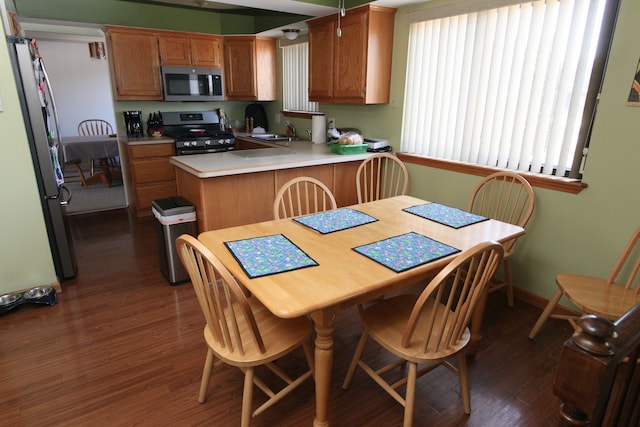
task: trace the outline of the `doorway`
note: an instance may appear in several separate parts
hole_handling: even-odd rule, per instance
[[[78,27],[68,27],[69,34],[46,31],[48,25],[40,23],[36,26],[28,23],[23,23],[25,36],[36,39],[54,93],[60,137],[78,136],[78,124],[84,119],[101,119],[110,123],[115,131],[117,127],[112,96],[108,61],[106,54],[104,33],[100,29],[91,27],[83,29],[87,34],[77,35]],[[72,191],[72,197],[67,208],[67,213],[71,215],[87,213],[126,207],[127,203],[122,179],[116,179],[109,188],[98,182],[86,187],[82,187],[76,163],[87,177],[90,173],[92,159],[65,159],[81,161],[64,165],[65,185]],[[56,25],[57,31],[64,31],[60,26]]]

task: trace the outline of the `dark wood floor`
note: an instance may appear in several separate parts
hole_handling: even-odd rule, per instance
[[[200,377],[206,351],[202,337],[203,320],[190,285],[169,286],[159,271],[155,225],[152,218],[132,219],[126,210],[75,216],[70,219],[78,262],[78,276],[65,282],[56,306],[23,305],[0,317],[0,424],[14,426],[197,426],[201,425],[238,426],[243,375],[237,369],[225,367],[214,372],[207,403],[199,404],[197,399]],[[470,361],[472,414],[465,417],[456,377],[441,367],[419,380],[414,426],[558,426],[557,410],[559,402],[552,394],[553,376],[561,345],[572,334],[566,322],[550,321],[533,343],[526,336],[541,310],[517,301],[514,308],[508,308],[503,294],[490,295],[483,331],[484,336],[476,357]],[[332,426],[398,426],[402,424],[402,408],[361,371],[357,371],[349,390],[342,390],[341,383],[359,335],[356,309],[344,311],[336,329],[334,376],[329,410]],[[254,426],[311,426],[315,409],[313,384],[309,380],[299,391],[252,421]],[[367,348],[367,357],[383,358],[387,355],[372,345]],[[294,368],[303,363],[303,354],[295,354],[290,364]]]

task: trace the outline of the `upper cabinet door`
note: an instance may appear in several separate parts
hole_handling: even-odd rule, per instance
[[[156,32],[146,30],[128,29],[117,27],[107,27],[107,41],[110,58],[109,64],[111,69],[112,87],[115,100],[162,100],[162,92],[158,44]]]
[[[191,48],[192,66],[203,67],[221,68],[223,65],[223,37],[215,36],[191,36]]]
[[[333,97],[334,77],[334,50],[336,34],[336,19],[325,19],[317,21],[311,21],[308,23],[309,29],[309,97],[311,101],[320,102],[330,101]]]
[[[389,99],[395,13],[397,9],[370,5],[366,5],[345,11],[347,16],[340,18],[341,37],[337,37],[338,15],[333,15],[308,21],[310,54],[309,55],[309,101],[321,102],[363,104],[375,104],[388,103]]]
[[[158,39],[161,62],[162,65],[175,66],[191,66],[191,55],[190,40],[188,36],[189,35],[177,33],[158,33]]]
[[[225,72],[226,93],[227,99],[251,100],[255,99],[257,94],[256,73],[256,46],[255,39],[246,37],[239,38],[236,37],[232,38],[226,38],[224,48]]]
[[[367,10],[349,11],[346,16],[341,19],[341,37],[336,37],[335,52],[334,77],[334,97],[340,99],[348,99],[352,102],[361,103],[365,102],[366,88],[368,41],[367,37],[368,33]]]
[[[226,90],[226,99],[235,100],[271,101],[277,99],[276,80],[276,39],[271,37],[245,36],[227,36],[224,40],[224,67]]]

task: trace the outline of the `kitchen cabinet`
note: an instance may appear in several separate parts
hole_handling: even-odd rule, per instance
[[[170,157],[175,155],[173,141],[169,143],[128,144],[127,155],[129,170],[129,188],[133,190],[129,196],[129,206],[136,216],[142,216],[151,215],[152,201],[177,195],[175,168],[170,162]]]
[[[224,41],[224,62],[226,99],[230,100],[253,101],[271,101],[277,99],[276,80],[276,39],[271,37],[253,36],[225,36]]]
[[[340,18],[341,37],[337,37],[338,18],[337,14],[307,21],[309,29],[309,100],[316,102],[363,104],[383,104],[389,102],[394,26],[396,9],[369,5],[346,10],[346,16]]]
[[[162,89],[157,35],[155,31],[133,28],[106,26],[106,33],[113,93],[115,100],[162,100],[163,96]]]
[[[235,143],[235,149],[238,150],[259,149],[262,148],[270,148],[267,145],[256,142],[250,140],[237,137],[236,136]]]
[[[350,206],[357,203],[355,179],[357,169],[362,161],[356,161],[272,170],[262,170],[250,173],[217,176],[206,178],[200,178],[181,168],[176,168],[178,195],[192,202],[196,207],[199,232],[265,221],[273,219],[273,203],[276,193],[283,184],[295,177],[310,176],[320,180],[327,185],[335,196],[338,207]]]
[[[186,66],[222,68],[222,54],[223,36],[166,31],[162,31],[158,33],[158,40],[161,65],[178,66]]]

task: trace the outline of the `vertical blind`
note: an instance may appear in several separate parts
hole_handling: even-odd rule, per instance
[[[410,24],[408,63],[401,148],[404,152],[507,169],[563,176],[571,170],[576,149],[583,150],[577,143],[606,0],[542,0]]]
[[[309,102],[308,95],[309,80],[308,77],[308,57],[309,55],[308,42],[289,45],[282,47],[283,71],[283,109],[290,111],[318,111],[318,103],[313,102]]]

